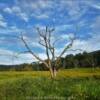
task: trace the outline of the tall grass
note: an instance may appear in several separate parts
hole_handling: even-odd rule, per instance
[[[0,77],[0,100],[100,100],[100,78],[98,75],[98,73],[96,77],[96,74],[98,71],[91,72],[90,70],[89,73],[95,73],[95,77],[94,75],[90,76],[92,77],[88,76],[83,77],[83,75],[81,77],[81,72],[82,74],[85,72],[81,70],[80,71],[78,70],[76,77],[72,77],[73,75],[71,77],[67,77],[67,74],[66,77],[63,75],[61,75],[61,77],[54,80],[52,80],[48,77],[42,73],[42,75],[40,76],[37,75],[35,71],[34,74],[36,76],[33,76],[32,72],[21,72],[23,73],[17,72],[11,72],[13,73],[6,72],[2,73]],[[73,71],[74,73],[74,70],[71,71],[67,70],[59,73],[59,75],[63,73],[67,73],[68,71],[72,74],[71,72]],[[88,71],[85,71],[86,74]],[[80,73],[80,78],[79,76]],[[7,76],[8,74],[8,78]]]

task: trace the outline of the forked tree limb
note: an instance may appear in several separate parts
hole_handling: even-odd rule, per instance
[[[75,36],[74,38],[70,38],[70,43],[66,46],[64,48],[58,57],[57,56],[56,62],[56,66],[61,62],[61,58],[72,46],[75,39]],[[60,68],[62,67],[58,67],[57,70]]]
[[[47,68],[49,68],[48,64],[43,60],[34,53],[28,45],[24,38],[23,39],[23,35],[22,34],[20,39],[23,41],[23,42],[29,53],[32,54],[33,58],[34,57],[41,62],[44,63]]]
[[[48,29],[48,27],[46,27],[45,32],[46,33],[42,33],[38,27],[37,30],[40,38],[41,37],[43,40],[40,39],[39,44],[43,46],[44,47],[45,47],[47,58],[49,62],[49,66],[51,66],[51,61],[49,52],[50,50],[52,57],[52,61],[54,58],[54,48],[52,44],[51,43],[51,34],[54,30],[54,28],[52,29]]]
[[[66,46],[65,47],[62,51],[59,57],[58,58],[62,57],[68,49],[72,47],[74,40],[74,38],[72,38],[69,44]]]
[[[45,48],[45,53],[47,57],[47,62],[45,61],[34,53],[34,51],[30,48],[28,43],[27,42],[24,38],[22,34],[20,38],[22,40],[24,44],[27,49],[27,52],[33,55],[33,57],[34,57],[41,62],[44,63],[45,66],[51,70],[54,66],[55,67],[54,70],[56,68],[56,64],[60,64],[58,63],[57,63],[66,52],[67,51],[71,48],[75,39],[76,38],[70,38],[70,43],[64,47],[62,51],[59,56],[58,55],[56,59],[56,51],[55,53],[56,48],[55,44],[62,38],[58,39],[56,39],[53,43],[52,40],[52,34],[51,34],[55,29],[54,28],[50,29],[47,27],[46,26],[45,31],[43,31],[38,28],[37,29],[38,34],[40,39],[39,42],[39,44]],[[51,59],[50,57],[51,55]]]

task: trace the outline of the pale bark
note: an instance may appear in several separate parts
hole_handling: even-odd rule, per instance
[[[38,27],[37,29],[40,39],[39,44],[43,46],[45,49],[45,53],[47,57],[47,62],[43,60],[33,52],[29,46],[29,45],[25,40],[22,35],[21,39],[23,42],[29,53],[33,55],[33,57],[34,57],[45,65],[45,68],[46,66],[49,70],[52,78],[55,78],[56,77],[58,68],[56,68],[59,63],[57,62],[59,62],[61,58],[70,47],[71,49],[74,39],[74,38],[69,39],[72,41],[68,44],[70,45],[65,46],[63,50],[62,51],[59,56],[54,55],[57,53],[55,53],[56,49],[55,51],[56,47],[55,49],[55,44],[58,40],[58,39],[52,43],[51,41],[52,37],[51,39],[51,34],[54,30],[54,28],[52,29],[48,29],[48,27],[46,27],[45,32],[42,32]],[[52,57],[50,59],[50,53]]]
[[[52,79],[56,78],[57,74],[57,72],[56,68],[50,68],[50,74]]]

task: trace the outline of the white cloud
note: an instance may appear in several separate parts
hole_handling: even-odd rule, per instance
[[[99,33],[100,35],[100,14],[99,17],[98,15],[92,23],[90,27],[92,28],[95,33]]]
[[[51,12],[50,9],[51,8],[53,7],[53,3],[55,3],[51,0],[39,0],[35,1],[31,0],[27,1],[28,0],[21,0],[23,1],[18,1],[17,0],[16,5],[18,5],[23,12],[24,13],[29,17],[32,16],[30,17],[34,17],[38,19],[42,19],[49,18],[50,12]],[[46,9],[49,9],[47,12]],[[42,11],[43,10],[45,11]]]
[[[74,38],[74,33],[70,33],[66,34],[62,34],[61,37],[63,39],[70,40],[70,38]]]
[[[13,12],[16,13],[21,13],[21,11],[20,7],[16,6],[13,6],[12,9]]]
[[[62,24],[64,25],[59,25],[54,28],[57,30],[54,30],[58,32],[62,31],[73,28],[73,25],[71,24]]]
[[[4,9],[5,10],[3,11],[11,14],[12,13],[12,9],[8,7]]]
[[[44,50],[45,49],[44,46],[40,45],[39,42],[39,37],[35,37],[34,40],[32,37],[28,37],[24,35],[23,37],[24,39],[31,48],[36,48]],[[21,43],[24,45],[23,42]],[[24,47],[25,47],[26,46],[24,46]]]
[[[3,16],[0,14],[0,20],[4,20]]]
[[[18,6],[14,6],[12,7],[8,7],[4,8],[4,12],[11,13],[9,14],[14,13],[20,13],[21,11],[21,10]]]
[[[23,4],[23,6],[25,6],[27,8],[31,8],[33,10],[41,9],[48,8],[52,7],[53,1],[51,0],[38,0],[33,2],[33,0],[28,1],[26,0],[22,0],[21,2],[17,2],[17,4],[20,4],[18,5]]]
[[[27,63],[33,62],[31,61],[34,61],[33,57],[31,56],[33,55],[27,54],[23,54],[16,56],[18,53],[16,52],[14,52],[10,50],[4,49],[0,49],[1,54],[0,55],[0,64],[7,64],[5,65],[14,64]],[[17,57],[19,58],[16,58]]]
[[[97,0],[98,1],[93,0],[89,1],[90,0],[84,0],[84,2],[87,6],[100,10],[100,2]]]
[[[1,28],[0,29],[0,33],[5,34],[12,35],[16,34],[17,32],[18,34],[24,31],[24,29],[20,29],[15,26],[9,26],[11,27]],[[13,33],[14,34],[12,34],[12,33]]]
[[[6,23],[4,18],[0,13],[0,27],[6,27],[7,25],[7,21]]]
[[[33,14],[31,15],[38,19],[43,19],[48,18],[50,17],[46,14],[42,14],[36,15],[37,14]]]
[[[100,4],[98,5],[93,5],[93,7],[100,10]]]
[[[14,64],[18,64],[27,63],[31,63],[35,61],[39,61],[33,57],[30,53],[23,54],[23,53],[19,55],[18,52],[15,52],[10,50],[4,49],[0,49],[0,52],[2,52],[0,55],[0,64],[4,64],[7,65],[12,64],[10,65]],[[47,58],[45,54],[46,53],[38,53],[37,55],[42,59],[46,59]]]
[[[0,20],[0,27],[6,27],[7,25],[7,23],[3,21]]]
[[[28,22],[29,18],[25,13],[18,13],[18,16],[23,20],[26,22]]]
[[[88,40],[83,40],[79,39],[75,40],[73,45],[72,49],[81,49],[81,50],[89,52],[99,50],[100,48],[100,36],[97,35],[97,34],[93,34],[95,35],[92,35],[92,37],[87,39]],[[79,52],[79,51],[78,50],[78,52]],[[73,53],[74,53],[74,52],[73,51]]]
[[[54,0],[35,0],[37,1],[29,0],[21,0],[19,1],[17,0],[17,3],[11,7],[6,7],[4,10],[4,12],[18,16],[18,17],[26,22],[28,22],[30,17],[34,16],[35,18],[39,19],[43,19],[50,18],[56,22],[56,18],[59,20],[58,16],[62,16],[62,18],[66,16],[66,17],[67,18],[62,21],[69,20],[76,20],[78,19],[87,12],[89,7],[94,7],[92,8],[100,9],[100,5],[91,1],[85,0],[84,1],[82,0],[81,1],[77,0],[60,0],[59,2]],[[91,38],[86,39],[88,40],[83,40],[79,39],[75,40],[75,41],[72,48],[75,49],[82,49],[87,51],[91,51],[100,49],[100,34],[99,36],[100,28],[100,17],[97,17],[94,21],[91,27],[93,31],[94,32],[90,32]],[[70,24],[64,24],[62,25],[56,25],[56,33],[55,31],[57,37],[53,37],[53,40],[58,37],[60,37],[57,35],[59,35],[64,39],[66,40],[70,37],[68,36],[72,36],[73,33],[66,34],[65,35],[65,30],[69,29],[73,29],[74,27],[74,25]],[[19,59],[15,59],[14,63],[31,62],[37,60],[35,59],[29,54],[21,54]],[[11,27],[4,29],[0,29],[0,33],[5,34],[11,34],[16,32],[19,33],[26,30],[20,29],[19,29],[15,26],[11,26]],[[36,37],[32,39],[25,38],[30,44],[30,45],[34,50],[34,47],[41,48],[43,49],[43,47],[37,43],[36,38]],[[7,24],[4,20],[3,16],[1,14],[0,16],[0,27],[6,27],[7,25]],[[0,58],[0,63],[11,63],[11,59],[9,57],[5,57],[3,60],[1,56]],[[4,49],[0,51],[1,52],[3,52],[3,54],[12,54],[13,52],[14,51],[4,50]],[[79,23],[80,27],[84,27],[85,26],[87,22],[83,21],[82,23],[82,21]],[[38,54],[41,58],[46,59],[45,53],[40,53]],[[56,50],[56,54],[59,55],[63,48],[60,48]],[[44,26],[39,24],[40,25],[35,25],[44,29]],[[61,31],[64,32],[63,34],[57,34]],[[71,53],[75,53],[76,52],[72,52],[68,51],[67,54]],[[0,43],[4,38],[0,38],[1,39]],[[64,14],[63,11],[66,11]],[[54,14],[54,19],[53,17]],[[56,15],[57,17],[55,17]],[[77,52],[79,52],[78,50]],[[15,51],[14,53],[16,53]],[[66,13],[68,14],[65,14]],[[67,19],[68,18],[70,19]],[[21,48],[20,49],[21,51]]]
[[[11,55],[13,52],[9,50],[4,49],[0,49],[0,54],[3,55]]]
[[[99,50],[100,46],[99,42],[100,44],[100,36],[99,36],[95,34],[93,35],[92,36],[92,37],[86,40],[83,40],[79,39],[75,40],[75,41],[72,48],[70,48],[75,50],[76,49],[82,49],[84,51],[88,51],[89,52],[97,50]],[[17,57],[19,58],[14,58],[15,60],[14,59],[13,64],[26,63],[30,63],[36,61],[37,61],[32,55],[28,53],[29,54],[22,54]],[[9,58],[9,55],[16,54],[17,54],[17,52],[9,51],[11,50],[0,49],[0,52],[2,52],[2,54],[7,55],[8,53],[8,57],[6,57],[3,59],[1,55],[0,57],[1,61],[0,62],[2,64],[12,64],[12,60],[11,55]],[[44,52],[42,53],[37,53],[37,54],[40,58],[45,59],[47,58]],[[58,56],[61,52],[63,49],[64,48],[60,48],[56,50],[56,55]],[[64,56],[67,54],[74,53],[72,54],[78,53],[83,51],[75,51],[77,52],[72,51],[68,51]],[[40,46],[36,43],[33,43],[33,47],[36,46]],[[66,38],[69,36],[65,35],[67,36],[63,35],[66,36],[63,38],[67,37]],[[94,45],[95,44],[97,45]]]
[[[29,0],[17,0],[16,2],[16,6],[10,7],[5,8],[4,11],[7,12],[12,13],[16,13],[17,17],[18,16],[25,21],[28,22],[29,18],[33,16],[37,18],[38,19],[52,18],[50,17],[53,15],[55,16],[51,19],[54,20],[54,18],[59,11],[59,15],[56,16],[60,16],[65,17],[65,15],[63,15],[63,11],[66,11],[67,15],[66,16],[66,21],[68,17],[69,19],[67,20],[76,20],[78,19],[87,12],[89,7],[93,7],[99,9],[100,9],[100,5],[99,1],[97,4],[96,2],[94,3],[93,1],[85,0],[80,0],[82,1],[76,0],[62,0],[58,1],[54,0],[35,0],[37,1]],[[54,11],[57,10],[56,12]]]
[[[14,14],[26,22],[28,22],[29,18],[28,15],[24,12],[23,12],[19,6],[15,6],[11,7],[8,7],[4,9],[4,12],[6,12],[10,14]]]
[[[79,19],[87,11],[88,7],[85,5],[85,3],[81,1],[78,0],[61,0],[60,3],[61,6],[59,7],[59,9],[62,9],[64,10],[67,11],[68,14],[68,16],[66,16],[66,19],[68,17],[68,18],[71,18],[69,20],[76,20]],[[80,4],[81,4],[81,7]],[[68,16],[69,16],[69,17]]]

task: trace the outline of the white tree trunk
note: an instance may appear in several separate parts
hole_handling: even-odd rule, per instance
[[[53,71],[54,77],[56,77],[57,73],[57,71],[55,67]]]
[[[56,77],[57,73],[57,72],[56,68],[52,69],[51,67],[50,70],[51,78],[55,79],[54,78]]]

